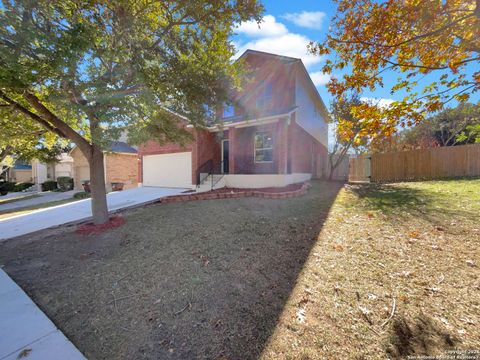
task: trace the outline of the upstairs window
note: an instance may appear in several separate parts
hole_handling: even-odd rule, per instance
[[[254,145],[255,159],[255,163],[273,162],[273,138],[271,132],[258,132],[255,134]]]
[[[273,85],[270,83],[265,83],[261,85],[259,93],[256,100],[256,107],[259,109],[263,109],[267,107],[267,106],[271,104],[273,96]]]
[[[233,105],[225,104],[224,103],[223,110],[223,117],[226,118],[235,116],[235,109]]]

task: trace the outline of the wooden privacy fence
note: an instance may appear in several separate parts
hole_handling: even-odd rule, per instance
[[[348,181],[349,177],[349,155],[347,154],[340,162],[334,170],[331,178],[335,180]],[[328,158],[327,159],[327,164],[326,168],[327,168],[326,176],[329,176],[330,172],[330,162]],[[334,164],[338,162],[339,158],[339,155],[334,155],[333,162],[334,160]]]
[[[354,182],[366,182],[370,181],[370,155],[360,155],[358,156],[350,158],[349,181]]]
[[[459,146],[441,147],[400,152],[377,154],[359,157],[355,163],[351,161],[349,177],[349,181],[365,181],[369,174],[371,182],[391,182],[400,181],[423,180],[451,177],[476,176],[480,176],[480,144],[472,144]]]

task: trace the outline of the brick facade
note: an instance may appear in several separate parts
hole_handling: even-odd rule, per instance
[[[228,132],[229,146],[229,150],[230,174],[271,174],[284,173],[287,171],[282,171],[285,167],[285,150],[286,141],[283,128],[285,121],[278,121],[280,122],[256,126],[240,128],[229,128]],[[264,132],[266,131],[271,132],[273,137],[273,162],[255,163],[255,153],[254,140],[256,132]]]
[[[293,115],[292,120],[282,119],[274,123],[264,125],[241,128],[229,128],[226,136],[230,141],[230,152],[229,156],[230,168],[230,174],[275,174],[298,173],[310,173],[316,178],[321,171],[319,170],[326,165],[327,157],[327,149],[319,142],[296,123]],[[255,132],[271,131],[273,138],[273,162],[267,163],[255,163],[254,142]]]
[[[196,184],[199,169],[207,160],[212,160],[219,172],[222,155],[222,139],[229,139],[229,174],[274,174],[311,173],[313,177],[318,177],[326,166],[327,158],[327,148],[297,124],[295,119],[296,93],[296,78],[299,72],[300,60],[256,52],[242,58],[250,71],[249,80],[245,83],[242,92],[231,94],[235,109],[235,117],[222,119],[227,127],[214,133],[204,130],[192,131],[195,139],[185,147],[173,144],[160,145],[154,142],[149,142],[139,148],[139,159],[146,155],[163,154],[188,151],[192,151],[192,184]],[[273,162],[255,162],[255,152],[254,143],[255,133],[261,131],[270,131],[273,137]],[[271,89],[271,96],[261,108],[256,100],[264,93],[267,83]],[[244,119],[269,119],[260,125],[233,123]],[[139,182],[142,182],[142,162],[139,161]],[[217,109],[218,118],[223,118],[223,109]],[[264,115],[273,110],[274,116]],[[274,118],[278,115],[283,113],[283,117]]]
[[[288,190],[277,192],[262,191],[262,189],[257,190],[249,189],[233,189],[227,192],[217,191],[213,190],[213,191],[197,194],[189,194],[169,196],[161,198],[154,202],[169,203],[201,200],[231,199],[233,198],[254,197],[272,199],[287,199],[306,195],[311,185],[310,183],[303,183],[299,189],[290,191]]]
[[[295,122],[295,118],[293,115],[290,121],[284,118],[272,123],[262,125],[236,128],[231,127],[221,132],[195,131],[193,141],[184,147],[174,144],[161,145],[155,142],[151,141],[141,146],[138,153],[139,157],[138,166],[139,182],[142,182],[142,156],[146,155],[163,154],[192,151],[192,183],[196,185],[198,170],[207,160],[213,160],[217,172],[220,170],[221,156],[221,139],[229,139],[229,174],[276,174],[299,173],[311,173],[313,177],[319,176],[326,165],[327,149]],[[255,163],[255,155],[254,140],[256,132],[263,132],[270,131],[273,137],[273,162]]]
[[[137,154],[122,154],[115,153],[111,154],[106,154],[105,159],[106,179],[107,189],[111,191],[111,182],[119,182],[124,183],[124,189],[134,188],[138,186],[138,159]]]
[[[141,145],[138,150],[138,182],[143,182],[143,176],[142,172],[143,166],[142,162],[143,156],[150,155],[156,155],[183,152],[192,152],[192,184],[196,184],[198,171],[201,166],[207,161],[211,159],[213,160],[215,164],[219,164],[221,160],[221,136],[217,136],[217,134],[209,132],[205,130],[191,130],[194,139],[189,143],[183,146],[178,144],[167,143],[162,145],[155,141],[149,141],[146,143]]]
[[[105,180],[107,191],[111,191],[111,182],[119,182],[124,183],[124,189],[134,188],[138,186],[138,158],[137,154],[109,153],[104,155]],[[81,181],[89,179],[89,165],[87,160],[78,148],[75,148],[70,155],[74,160],[74,183],[75,189],[81,190],[82,186]]]
[[[241,92],[232,95],[233,99],[235,111],[235,116],[247,116],[251,118],[255,118],[259,117],[261,113],[275,109],[283,109],[291,107],[295,105],[295,84],[296,64],[291,62],[285,62],[280,57],[246,56],[244,59],[245,65],[250,73],[249,81],[244,84]],[[256,102],[259,95],[263,89],[261,85],[267,83],[272,85],[272,99],[263,107],[258,110]],[[216,116],[223,117],[223,109],[219,109]]]
[[[221,160],[221,135],[214,133],[206,131],[196,131],[195,140],[195,150],[192,154],[192,163],[194,168],[192,172],[194,178],[192,183],[195,184],[197,179],[197,173],[200,167],[206,162],[213,159],[213,163],[217,168],[215,169],[218,173]]]
[[[289,169],[291,173],[311,173],[313,177],[322,177],[327,163],[327,148],[323,145],[307,132],[293,120],[292,121],[289,134]]]

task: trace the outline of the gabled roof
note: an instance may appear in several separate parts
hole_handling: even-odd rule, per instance
[[[298,61],[302,62],[300,58],[289,57],[289,56],[275,54],[261,51],[249,49],[248,49],[236,60],[239,60],[244,57],[250,54],[258,55],[263,56],[276,58],[278,60],[285,62],[294,62]]]
[[[64,152],[66,153],[61,153],[57,158],[57,162],[62,163],[64,163],[73,162],[73,158],[70,156],[69,155],[69,151],[68,153]]]
[[[21,162],[16,162],[13,168],[16,170],[31,170],[32,168],[31,164],[29,164]]]
[[[109,151],[117,153],[129,153],[136,154],[137,152],[137,150],[126,143],[124,142],[118,141],[114,141],[116,142],[112,142],[111,147],[110,145]]]
[[[110,146],[106,151],[107,152],[119,153],[132,154],[137,154],[138,152],[136,149],[129,145],[125,142],[119,141],[113,141]],[[68,154],[70,155],[77,148],[76,144]]]
[[[321,97],[316,86],[314,84],[305,66],[300,58],[289,57],[289,56],[275,54],[251,49],[247,49],[237,60],[237,61],[249,55],[261,56],[273,58],[281,61],[287,64],[294,63],[298,66],[306,79],[311,92],[316,99],[320,107],[323,111],[326,121],[330,123],[330,114]]]

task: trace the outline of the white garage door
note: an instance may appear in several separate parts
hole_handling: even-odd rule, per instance
[[[174,187],[184,188],[192,186],[192,152],[180,152],[182,153],[177,153],[143,156],[143,186],[149,186]]]
[[[91,179],[90,178],[90,173],[89,166],[76,166],[74,169],[75,176],[74,177],[74,185],[76,190],[83,189],[82,184],[83,181]]]

